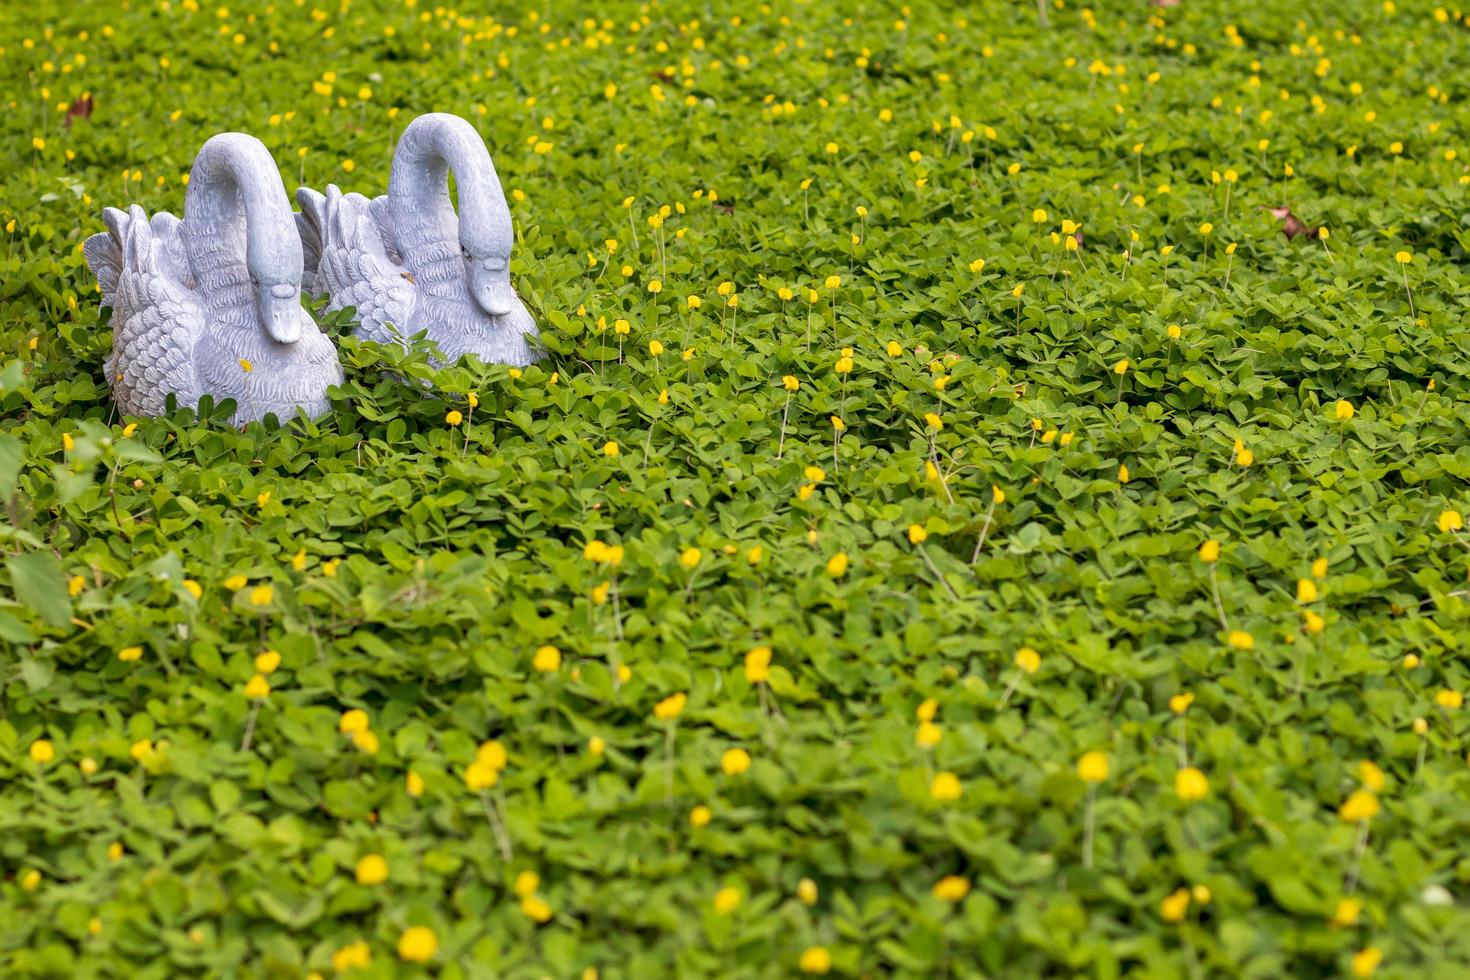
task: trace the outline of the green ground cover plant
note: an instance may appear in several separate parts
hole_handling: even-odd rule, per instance
[[[1470,966],[1466,486],[1470,470],[1466,17],[1428,2],[980,4],[636,3],[436,6],[424,0],[127,0],[0,9],[0,501],[0,975],[27,976],[511,977],[789,976],[1463,977]],[[328,416],[231,427],[221,405],[149,420],[117,417],[102,372],[112,335],[80,250],[105,205],[181,211],[191,155],[215,131],[250,131],[274,152],[287,183],[382,193],[397,132],[429,110],[461,113],[486,135],[517,222],[516,284],[541,323],[545,358],[525,370],[465,363],[432,373],[427,353],[355,342],[347,316],[326,318],[347,372]]]

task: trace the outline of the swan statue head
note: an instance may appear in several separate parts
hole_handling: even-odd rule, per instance
[[[207,295],[238,304],[248,303],[253,324],[279,345],[296,345],[313,326],[300,303],[303,269],[302,246],[277,165],[261,142],[245,134],[223,133],[206,141],[191,169],[184,224],[190,239],[189,260]]]
[[[452,114],[430,113],[418,117],[403,131],[391,168],[388,197],[394,209],[409,210],[436,223],[440,240],[458,245],[463,264],[466,286],[475,305],[490,317],[505,317],[523,308],[510,282],[509,263],[514,237],[510,212],[490,155],[479,133],[465,120]],[[459,211],[456,215],[448,193],[448,173],[453,172],[458,192]]]

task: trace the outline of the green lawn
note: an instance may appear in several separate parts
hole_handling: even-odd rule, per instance
[[[545,3],[486,17],[411,0],[40,1],[0,10],[0,539],[0,974],[9,977],[764,977],[826,972],[845,977],[1464,977],[1470,969],[1470,749],[1467,576],[1470,457],[1470,122],[1465,62],[1470,23],[1425,1],[1286,4],[1055,2],[1043,27],[1034,4],[748,4],[738,17],[695,2],[607,3],[595,21]],[[79,247],[109,204],[181,213],[191,156],[216,131],[247,130],[273,150],[287,184],[382,193],[397,133],[425,110],[461,113],[485,134],[517,221],[516,285],[540,321],[546,358],[524,372],[464,363],[432,375],[426,354],[359,344],[331,317],[347,378],[326,418],[230,428],[228,407],[149,420],[117,418],[103,376],[112,335]],[[1287,238],[1270,205],[1328,233]]]

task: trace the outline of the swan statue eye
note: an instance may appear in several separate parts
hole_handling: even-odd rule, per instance
[[[252,286],[258,287],[260,283],[258,279],[255,275],[251,274],[249,277],[249,280]]]

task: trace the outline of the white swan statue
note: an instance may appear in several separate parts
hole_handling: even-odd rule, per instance
[[[203,394],[236,401],[235,424],[240,425],[274,414],[284,422],[299,408],[314,416],[330,410],[327,388],[344,380],[335,346],[301,305],[302,251],[284,186],[272,157],[260,141],[242,133],[223,133],[208,139],[192,164],[183,221],[164,211],[149,219],[141,207],[103,210],[108,232],[91,236],[84,244],[84,257],[98,280],[104,305],[112,308],[113,349],[106,363],[107,380],[124,415],[153,416],[165,414],[168,395],[175,395],[180,406],[196,406]]]
[[[402,134],[392,161],[388,194],[372,199],[328,185],[325,195],[304,186],[295,195],[303,210],[296,218],[304,247],[308,289],[328,295],[328,309],[356,308],[357,336],[383,343],[400,342],[424,330],[450,362],[471,353],[485,362],[524,366],[539,358],[530,342],[538,335],[536,323],[510,283],[509,264],[514,235],[509,209],[488,150],[474,126],[452,114],[432,113],[417,117]],[[447,181],[451,170],[457,183],[459,212],[456,216]]]

